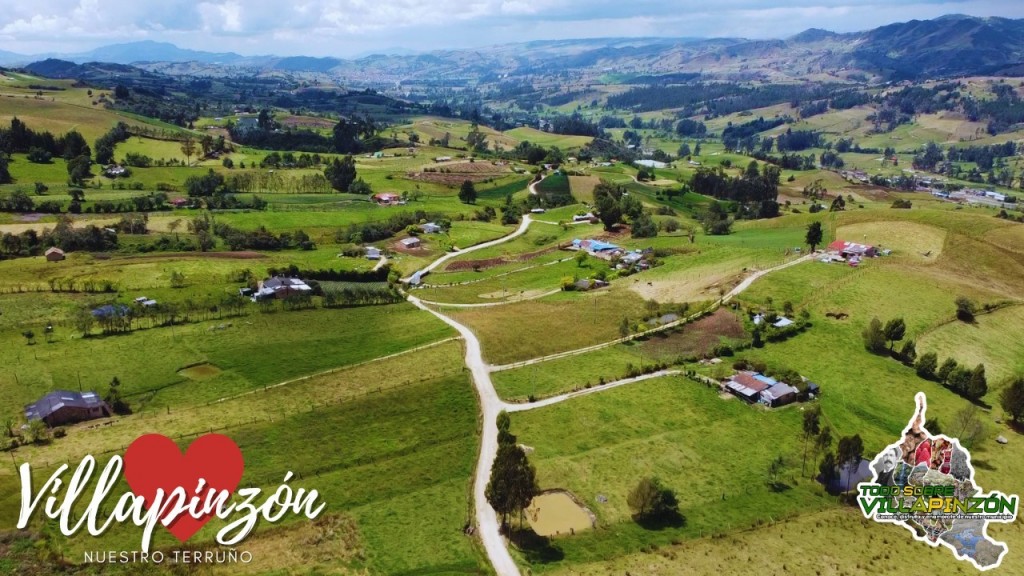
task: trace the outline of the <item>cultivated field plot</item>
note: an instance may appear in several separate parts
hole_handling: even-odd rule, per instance
[[[747,335],[742,322],[735,312],[720,308],[710,315],[670,331],[660,332],[653,335],[641,345],[641,352],[656,361],[675,362],[679,360],[694,357],[700,358],[709,354],[719,345],[734,345],[747,339]]]
[[[533,301],[521,302],[490,308],[452,311],[451,317],[471,328],[481,340],[484,358],[491,363],[501,364],[574,349],[619,338],[618,329],[623,318],[641,318],[644,308],[641,298],[617,286],[586,293],[563,293]]]

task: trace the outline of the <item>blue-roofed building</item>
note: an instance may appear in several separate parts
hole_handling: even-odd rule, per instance
[[[768,385],[768,386],[772,386],[778,383],[778,381],[768,376],[761,374],[757,373],[753,375],[753,378]]]
[[[108,304],[99,307],[91,311],[92,315],[97,318],[102,318],[121,317],[130,315],[130,309],[128,306],[121,304],[114,305]]]
[[[27,420],[41,420],[51,427],[111,416],[112,412],[107,403],[94,391],[84,392],[77,392],[62,390],[57,390],[46,395],[36,402],[25,407],[25,416]]]

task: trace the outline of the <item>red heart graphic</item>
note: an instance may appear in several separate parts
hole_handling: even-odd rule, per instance
[[[207,434],[196,439],[183,455],[175,443],[168,437],[157,434],[147,434],[135,439],[124,454],[124,477],[134,494],[144,499],[147,510],[152,506],[158,489],[163,489],[165,502],[175,488],[180,487],[185,491],[187,500],[194,496],[200,479],[205,480],[205,485],[199,495],[201,504],[205,502],[209,490],[234,492],[243,475],[244,463],[240,449],[229,437],[218,434]],[[185,542],[213,517],[214,513],[208,513],[197,519],[183,512],[166,527],[180,542]],[[161,519],[170,514],[170,510]]]

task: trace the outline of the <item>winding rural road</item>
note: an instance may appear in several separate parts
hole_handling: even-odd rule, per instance
[[[523,216],[523,220],[519,227],[513,232],[507,235],[497,239],[481,243],[462,250],[447,253],[437,259],[413,275],[417,275],[421,278],[442,264],[452,259],[467,253],[498,245],[513,239],[525,233],[532,221],[529,214]],[[403,282],[408,282],[413,276],[402,279]]]
[[[503,410],[515,412],[544,407],[577,397],[637,382],[680,373],[674,370],[666,370],[622,380],[529,403],[512,404],[502,401],[495,389],[490,375],[492,371],[523,365],[598,349],[626,340],[620,339],[611,342],[505,366],[491,367],[483,359],[480,341],[470,329],[438,311],[428,307],[427,303],[412,295],[407,295],[408,301],[418,308],[435,316],[456,330],[464,340],[466,345],[465,362],[471,373],[473,382],[480,400],[482,416],[481,444],[473,486],[473,493],[477,531],[489,560],[498,576],[519,576],[520,572],[508,549],[501,533],[497,514],[487,501],[485,493],[498,447],[497,415]],[[517,230],[501,238],[476,245],[458,252],[445,254],[417,273],[421,277],[446,261],[462,254],[501,244],[524,234],[532,221],[529,215],[524,215],[523,221]],[[809,255],[772,268],[759,271],[747,277],[721,299],[723,303],[745,290],[756,280],[770,272],[791,266],[814,257]],[[663,329],[675,324],[671,323],[658,328]]]

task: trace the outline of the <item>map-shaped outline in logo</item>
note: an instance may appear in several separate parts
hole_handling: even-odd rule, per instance
[[[893,453],[902,454],[901,446],[908,434],[914,431],[916,422],[916,429],[924,434],[927,440],[943,439],[950,442],[964,454],[969,475],[966,479],[978,491],[973,497],[984,498],[994,496],[1008,497],[1004,493],[996,491],[984,493],[975,481],[975,470],[971,463],[971,453],[960,444],[958,439],[950,438],[944,435],[932,436],[923,425],[926,420],[927,400],[924,392],[919,392],[914,396],[918,409],[908,422],[899,440],[883,449],[871,462],[872,478],[870,482],[862,482],[857,485],[859,495],[863,487],[878,485],[880,464]],[[1011,519],[985,518],[981,528],[980,540],[987,540],[997,546],[1002,546],[1002,551],[994,563],[980,566],[975,557],[965,554],[960,554],[958,549],[950,542],[942,538],[934,540],[928,539],[927,532],[920,536],[914,526],[902,519],[877,518],[877,509],[867,513],[861,505],[860,507],[865,518],[876,522],[900,525],[910,531],[915,540],[926,543],[935,548],[941,544],[952,550],[954,557],[959,560],[968,560],[980,571],[986,571],[999,567],[1008,550],[1007,545],[990,537],[987,532],[989,522],[1009,523],[1016,521],[1017,509],[1015,508]]]

